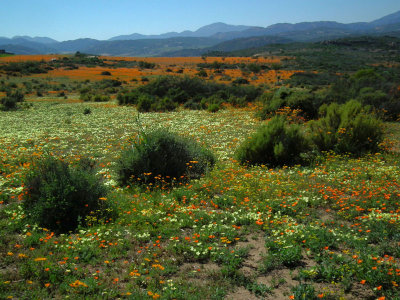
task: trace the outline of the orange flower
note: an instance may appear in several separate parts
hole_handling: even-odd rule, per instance
[[[361,284],[365,284],[366,282],[366,280],[361,280],[360,282]]]
[[[37,257],[39,258],[35,258],[34,261],[44,261],[48,259],[44,257]]]

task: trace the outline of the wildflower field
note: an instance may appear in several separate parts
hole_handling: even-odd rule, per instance
[[[214,113],[203,110],[189,110],[179,107],[175,111],[139,113],[134,106],[119,106],[113,98],[106,102],[82,102],[77,92],[69,91],[66,84],[67,98],[48,93],[43,97],[28,93],[22,109],[0,112],[0,299],[284,299],[400,299],[400,170],[399,161],[400,125],[396,122],[384,123],[385,138],[378,153],[371,153],[359,158],[327,152],[315,157],[309,165],[271,168],[265,165],[242,166],[235,159],[235,151],[263,122],[255,114],[259,104],[252,103],[240,108],[229,105]],[[60,234],[28,222],[22,204],[27,191],[24,187],[25,177],[38,159],[48,156],[58,157],[72,163],[88,157],[96,161],[96,174],[102,177],[108,189],[107,197],[100,198],[116,210],[116,214],[111,218],[88,217],[86,226],[69,233]],[[191,137],[214,153],[217,159],[214,169],[202,178],[159,189],[138,185],[121,186],[117,184],[116,163],[123,149],[144,130],[151,130],[166,127],[172,132]],[[8,79],[20,87],[24,80],[34,80],[38,76],[45,76],[48,83],[57,85],[57,93],[63,91],[61,84],[77,79],[72,72],[84,72],[85,68],[70,71],[55,69],[44,75]],[[59,75],[69,78],[57,78],[56,72],[71,72]]]

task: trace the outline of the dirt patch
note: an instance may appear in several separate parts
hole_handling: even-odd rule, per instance
[[[189,282],[195,285],[203,286],[208,284],[211,279],[213,274],[220,271],[220,266],[211,262],[202,264],[198,263],[185,263],[181,265],[176,275],[171,279],[178,278],[185,278]]]
[[[235,290],[235,291],[228,294],[225,298],[227,300],[253,300],[260,299],[253,294],[249,291],[243,287],[240,287]]]
[[[284,269],[279,270],[275,270],[271,271],[268,275],[262,276],[257,278],[257,283],[266,285],[274,288],[271,294],[267,295],[265,299],[288,299],[288,296],[292,294],[291,289],[299,284],[299,281],[293,279],[297,274],[297,270]]]
[[[264,233],[259,233],[248,236],[246,241],[242,241],[237,244],[236,248],[244,248],[248,247],[250,249],[248,255],[246,259],[243,263],[242,268],[239,270],[246,276],[252,276],[256,274],[259,265],[266,253]]]

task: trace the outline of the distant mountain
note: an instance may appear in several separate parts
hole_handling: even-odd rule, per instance
[[[193,32],[188,30],[179,33],[177,32],[170,32],[162,34],[156,35],[143,35],[138,33],[134,33],[129,35],[122,35],[110,38],[109,41],[122,40],[152,39],[163,39],[175,37],[209,37],[218,33],[231,32],[233,31],[238,32],[246,30],[252,28],[252,26],[238,25],[231,25],[220,22],[216,23],[204,26]]]
[[[228,52],[246,49],[251,48],[255,48],[271,44],[284,44],[289,43],[294,41],[283,37],[269,36],[262,36],[258,37],[240,38],[219,43],[213,46],[202,49],[184,49],[167,53],[163,53],[162,56],[174,57],[175,56],[200,56],[207,53],[212,52]]]
[[[201,49],[209,47],[218,43],[220,41],[218,40],[210,38],[188,37],[173,37],[175,38],[163,39],[146,39],[136,40],[114,41],[103,41],[95,45],[90,46],[82,50],[82,52],[101,55],[122,56],[163,56],[170,52],[184,49],[193,48]]]
[[[30,48],[25,46],[12,44],[2,44],[1,46],[0,44],[0,49],[5,49],[7,52],[21,55],[25,55],[40,54],[36,49]]]
[[[373,26],[392,25],[390,24],[400,23],[400,11],[399,11],[392,14],[386,16],[374,21],[373,21],[369,23]]]
[[[231,25],[220,22],[204,26],[194,31],[170,32],[157,35],[144,35],[137,33],[126,35],[116,36],[107,41],[103,41],[87,38],[61,42],[45,37],[18,36],[11,38],[0,37],[0,49],[19,54],[75,53],[77,51],[95,54],[103,54],[125,56],[160,56],[183,55],[199,55],[205,51],[231,51],[277,43],[317,41],[360,35],[385,35],[400,36],[400,11],[374,21],[345,24],[331,21],[303,22],[294,24],[286,23],[279,23],[267,27],[236,25]]]
[[[81,39],[80,39],[65,41],[54,44],[49,45],[55,49],[57,53],[74,53],[78,51],[83,52],[88,48],[93,47],[106,42],[88,38],[83,38]]]
[[[34,38],[27,36],[15,36],[11,39],[15,40],[16,39],[24,39],[31,42],[35,42],[45,44],[50,44],[57,43],[59,42],[55,40],[47,37],[32,37]]]

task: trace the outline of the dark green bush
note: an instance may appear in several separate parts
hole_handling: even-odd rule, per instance
[[[108,203],[109,202],[99,199],[106,196],[107,190],[95,173],[93,162],[87,159],[83,159],[73,166],[62,160],[51,157],[47,157],[38,161],[27,175],[24,182],[26,194],[24,197],[23,206],[25,212],[30,222],[34,223],[59,233],[63,233],[74,230],[80,225],[85,225],[85,218],[90,215],[94,215],[98,218],[105,218],[112,212]]]
[[[236,157],[241,164],[247,164],[252,165],[263,164],[272,167],[287,165],[293,165],[302,162],[301,154],[306,152],[308,149],[308,143],[303,134],[302,134],[298,125],[288,125],[286,121],[283,117],[273,117],[267,124],[260,127],[255,134],[248,139],[240,146],[236,152]]]
[[[2,106],[1,105],[1,110],[6,111],[15,110],[17,107],[17,101],[13,98],[9,97],[5,97],[1,99],[0,102]]]
[[[154,97],[152,97],[146,94],[143,94],[139,96],[137,106],[137,110],[140,112],[149,112],[151,109],[154,102],[155,104],[155,100]]]
[[[207,108],[207,111],[210,112],[214,113],[215,112],[219,111],[221,108],[221,106],[220,105],[216,103],[214,103],[210,104]]]
[[[93,101],[96,102],[106,102],[110,101],[110,97],[105,95],[100,95],[98,94],[93,96]]]
[[[200,177],[213,167],[216,159],[210,151],[200,146],[192,140],[178,135],[165,130],[157,130],[151,132],[142,134],[141,138],[125,149],[122,153],[117,165],[118,180],[119,184],[124,185],[135,183],[155,184],[156,182],[162,185],[167,185],[176,182],[180,182]]]
[[[317,121],[312,121],[310,125],[312,133],[312,140],[320,151],[328,151],[332,150],[338,153],[348,153],[354,155],[360,155],[369,152],[374,152],[379,150],[379,144],[383,138],[382,122],[378,119],[357,101],[352,100],[341,106],[334,102],[328,106],[326,105],[321,106],[320,113],[323,116]]]
[[[91,109],[87,107],[87,108],[84,109],[83,114],[88,115],[86,114],[91,114],[92,110],[91,112]]]
[[[17,90],[13,92],[10,92],[12,91],[7,92],[7,96],[1,99],[0,98],[1,110],[5,111],[14,110],[18,108],[18,103],[22,103],[24,100],[24,94]]]
[[[301,111],[303,116],[309,119],[315,118],[317,116],[318,108],[319,104],[315,97],[313,93],[307,90],[301,89],[291,89],[284,87],[282,87],[275,92],[272,96],[267,94],[265,97],[267,98],[264,103],[262,110],[257,115],[263,120],[276,113],[280,109],[285,107],[289,107],[292,109],[297,109]]]
[[[226,102],[237,100],[237,104],[243,106],[248,102],[254,101],[261,93],[261,89],[250,85],[231,85],[219,84],[201,79],[197,77],[192,78],[188,77],[168,76],[160,76],[147,84],[127,93],[120,93],[117,98],[120,105],[129,104],[137,104],[141,111],[156,111],[161,109],[161,111],[174,109],[177,106],[183,104],[185,108],[206,109],[208,104],[215,103],[219,104]],[[145,105],[139,105],[139,99],[142,95],[152,99],[152,104],[147,106],[147,100]],[[202,99],[210,99],[202,103]],[[164,99],[168,99],[167,106]],[[170,105],[172,101],[175,105]]]
[[[199,71],[196,75],[200,77],[207,77],[208,75],[206,71],[202,69],[202,70]]]

